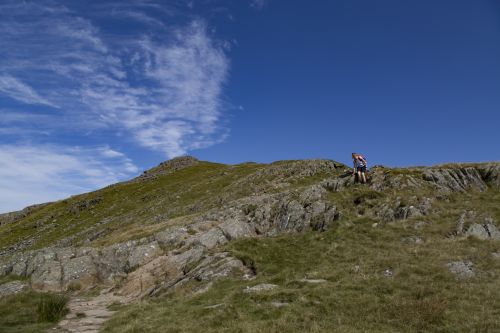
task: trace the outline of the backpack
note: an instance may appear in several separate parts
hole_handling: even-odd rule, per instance
[[[359,154],[358,156],[364,160],[366,162],[364,162],[360,160],[358,160],[359,163],[363,163],[365,167],[367,163],[367,158],[363,155]]]

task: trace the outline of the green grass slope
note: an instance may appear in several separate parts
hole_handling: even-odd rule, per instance
[[[223,193],[223,189],[232,183],[232,181],[260,168],[260,165],[252,164],[233,167],[214,163],[202,162],[197,165],[152,179],[117,184],[98,191],[80,195],[46,205],[16,222],[4,225],[0,229],[0,248],[8,248],[24,242],[28,244],[27,249],[34,249],[49,246],[65,238],[70,238],[71,245],[90,244],[107,244],[121,239],[120,234],[126,231],[140,238],[141,234],[131,232],[136,226],[140,229],[181,216],[192,214],[216,206],[220,199],[214,194]],[[236,196],[244,195],[245,189],[241,189],[241,193],[232,193]]]
[[[160,165],[134,180],[34,208],[22,213],[0,217],[0,254],[55,245],[89,245],[99,247],[146,236],[175,224],[189,223],[212,208],[226,209],[232,201],[258,194],[286,192],[296,194],[328,178],[328,190],[322,198],[338,209],[343,217],[324,232],[285,233],[277,236],[237,239],[210,251],[228,251],[257,272],[255,280],[243,280],[237,277],[218,280],[205,293],[193,293],[203,284],[194,280],[161,297],[147,298],[137,304],[114,307],[119,311],[103,328],[103,332],[500,332],[500,241],[482,240],[457,233],[457,222],[465,212],[474,212],[477,224],[489,217],[498,224],[500,220],[500,188],[493,184],[453,191],[424,179],[424,167],[404,169],[379,168],[370,174],[371,185],[354,185],[345,181],[348,177],[345,166],[332,161],[283,161],[270,164],[246,163],[232,166],[188,159]],[[451,180],[466,185],[468,174],[477,176],[481,172],[492,179],[488,172],[474,170],[482,165],[451,165],[442,167],[466,171],[447,174]],[[473,278],[461,278],[450,271],[446,264],[456,261],[473,262]],[[388,210],[405,212],[430,202],[424,213],[386,219],[381,212]],[[245,289],[262,283],[276,284],[276,289],[250,294]],[[10,302],[27,301],[23,295],[13,296]]]
[[[57,322],[62,319],[67,312],[66,305],[68,297],[64,295],[38,293],[29,291],[18,294],[10,295],[0,299],[0,332],[5,333],[40,333],[45,332],[57,324]]]
[[[116,184],[94,192],[74,196],[67,199],[37,207],[26,216],[22,216],[15,221],[0,226],[0,251],[37,249],[53,245],[75,246],[80,245],[103,246],[130,239],[143,237],[157,230],[176,223],[182,223],[183,219],[222,205],[226,202],[250,195],[255,192],[263,193],[283,190],[282,181],[289,181],[284,186],[289,187],[307,184],[326,175],[321,168],[310,175],[293,177],[307,166],[308,161],[283,161],[267,165],[252,163],[247,163],[236,165],[227,165],[194,160],[192,165],[174,170],[168,165],[155,167],[133,181]]]
[[[146,300],[138,304],[123,308],[105,327],[103,332],[500,332],[500,260],[491,255],[500,251],[500,242],[478,240],[474,238],[453,239],[447,236],[455,228],[456,220],[464,209],[480,210],[500,220],[500,195],[499,190],[491,189],[485,192],[451,194],[439,204],[439,209],[432,215],[374,226],[375,220],[365,217],[348,217],[326,232],[282,235],[274,238],[244,239],[229,243],[226,249],[256,268],[257,280],[227,279],[216,283],[207,293],[193,296],[189,291],[195,285],[187,286],[166,297]],[[475,264],[476,277],[467,280],[458,278],[447,269],[446,264],[455,260],[470,260]],[[276,289],[260,293],[245,293],[244,289],[262,283],[278,284]],[[344,193],[344,202],[354,202],[365,189]],[[303,278],[327,280],[322,283],[305,282]],[[417,236],[421,242],[411,242]]]

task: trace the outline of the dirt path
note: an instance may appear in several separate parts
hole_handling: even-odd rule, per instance
[[[90,298],[79,298],[77,297],[70,300],[68,307],[70,311],[66,317],[55,327],[49,330],[50,333],[66,333],[70,332],[83,333],[98,333],[105,321],[107,321],[116,311],[109,310],[108,307],[113,304],[128,304],[133,300],[124,296],[120,296],[116,295],[108,289],[102,291],[98,296]]]

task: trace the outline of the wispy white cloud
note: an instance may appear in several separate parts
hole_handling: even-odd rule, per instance
[[[250,3],[250,7],[255,8],[253,9],[259,10],[263,9],[266,5],[267,4],[267,0],[251,0]]]
[[[56,107],[58,107],[43,97],[42,97],[32,88],[18,79],[9,75],[0,75],[0,92],[12,98],[27,104],[41,104]]]
[[[26,102],[50,105],[58,105],[80,125],[85,118],[85,124],[96,129],[104,127],[117,132],[128,131],[130,140],[148,149],[164,152],[169,157],[184,154],[193,149],[210,146],[224,138],[225,130],[221,125],[222,109],[222,90],[228,76],[229,60],[225,53],[225,43],[215,39],[204,21],[197,19],[184,26],[168,27],[156,18],[137,10],[142,7],[155,8],[160,4],[149,2],[140,2],[136,4],[118,5],[110,16],[132,16],[143,23],[156,26],[155,35],[116,36],[111,33],[104,34],[90,19],[77,16],[68,9],[36,16],[29,21],[15,22],[11,25],[0,25],[0,33],[4,32],[11,37],[6,39],[7,52],[0,64],[0,70],[6,73],[4,84],[0,83],[0,92],[14,96]],[[28,71],[42,73],[33,79],[32,88],[20,81],[15,75]],[[8,88],[10,82],[17,82],[16,89]],[[30,8],[21,7],[24,14]],[[42,79],[49,84],[38,84]]]
[[[155,25],[163,27],[165,26],[164,22],[161,20],[151,16],[139,11],[135,10],[133,8],[131,9],[112,9],[111,14],[117,17],[122,17],[126,19],[132,19],[147,25]]]
[[[31,204],[63,199],[73,194],[90,191],[114,183],[135,174],[139,171],[132,161],[126,157],[123,153],[113,150],[107,146],[87,148],[35,145],[0,145],[0,213],[20,209]]]
[[[204,20],[187,15],[178,20],[171,19],[183,11],[189,11],[189,2],[137,1],[112,1],[89,3],[85,14],[78,12],[74,3],[55,0],[25,1],[5,0],[0,2],[0,97],[13,99],[9,109],[0,109],[0,137],[4,143],[0,145],[0,211],[13,210],[35,203],[63,198],[73,194],[94,189],[129,177],[139,170],[124,151],[116,150],[116,146],[123,146],[123,141],[138,148],[161,152],[170,158],[213,145],[226,139],[228,132],[224,125],[224,110],[223,89],[228,79],[230,61],[226,53],[229,49],[228,43],[215,37],[213,30]],[[134,29],[108,29],[117,22],[129,22],[134,21]],[[80,147],[61,144],[68,136]],[[43,145],[39,142],[52,142],[52,145]]]

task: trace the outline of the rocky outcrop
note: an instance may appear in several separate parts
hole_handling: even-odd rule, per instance
[[[22,292],[28,288],[28,286],[25,282],[19,281],[11,281],[13,282],[8,282],[0,285],[0,298],[14,294],[16,294]]]
[[[488,163],[484,164],[480,164],[476,166],[482,178],[485,182],[491,186],[498,187],[496,188],[500,187],[500,163]]]
[[[74,288],[83,289],[91,287],[98,283],[111,278],[118,273],[124,273],[128,266],[127,261],[130,255],[130,250],[135,247],[130,246],[125,255],[121,255],[120,251],[116,251],[116,248],[121,249],[126,248],[126,245],[118,244],[101,252],[93,248],[47,248],[40,250],[27,252],[8,257],[0,257],[1,267],[5,273],[26,277],[30,277],[32,289],[44,291],[60,291]]]
[[[266,167],[240,180],[242,182],[255,181],[268,176],[274,176],[280,179],[289,181],[295,179],[313,176],[322,173],[330,173],[334,172],[338,169],[344,167],[342,164],[331,160],[326,160],[314,159],[312,160],[280,161],[272,163]]]
[[[234,274],[249,277],[254,273],[237,259],[224,252],[220,253],[216,249],[232,240],[244,237],[254,237],[260,235],[273,235],[285,232],[299,232],[311,229],[320,231],[325,230],[340,218],[340,212],[331,204],[322,198],[326,192],[324,186],[314,185],[299,192],[293,191],[282,193],[248,197],[234,201],[221,208],[214,209],[200,216],[190,224],[166,229],[146,238],[119,243],[99,250],[91,247],[56,247],[22,253],[9,257],[0,257],[0,272],[4,274],[13,274],[30,278],[33,290],[58,291],[72,289],[86,289],[100,283],[114,283],[117,279],[122,281],[122,292],[126,295],[138,296],[165,290],[190,280],[207,281]]]
[[[265,195],[248,197],[234,202],[223,209],[212,210],[202,216],[202,219],[222,222],[219,226],[225,235],[231,238],[258,235],[273,235],[285,232],[299,232],[311,229],[319,231],[325,230],[342,216],[335,206],[322,198],[326,191],[321,185],[313,185],[300,193],[294,192],[280,193],[273,195]]]
[[[331,191],[332,192],[339,192],[355,184],[354,179],[351,172],[349,170],[345,170],[343,174],[340,176],[336,178],[331,179],[327,179],[321,182],[321,186],[322,186],[327,190]]]
[[[87,288],[101,282],[110,281],[117,277],[122,278],[130,272],[128,280],[132,281],[139,275],[145,284],[144,280],[158,282],[158,274],[170,273],[174,280],[186,275],[185,265],[189,265],[205,256],[206,252],[234,239],[242,237],[254,236],[259,233],[275,233],[285,231],[299,231],[311,228],[323,230],[340,215],[335,209],[321,200],[324,189],[314,186],[295,198],[293,194],[250,198],[210,213],[199,221],[193,222],[190,233],[187,226],[175,227],[158,232],[150,238],[116,244],[103,249],[66,247],[58,248],[49,248],[17,254],[13,256],[3,256],[1,260],[0,273],[31,277],[31,285],[35,290],[54,291],[65,290],[69,288]],[[212,261],[207,259],[194,272],[193,278],[205,279],[209,276],[217,276],[223,273],[209,269],[207,265]],[[222,271],[227,273],[225,267],[242,267],[241,262],[225,258],[225,264],[221,266]],[[145,279],[148,273],[152,278]],[[212,259],[221,259],[215,255]],[[155,270],[163,273],[154,274]]]
[[[482,191],[486,190],[488,186],[484,179],[483,179],[479,170],[473,167],[468,167],[464,168],[432,168],[424,170],[422,174],[424,180],[432,183],[441,190],[459,192],[463,192],[470,188],[473,188]]]
[[[432,206],[434,199],[425,197],[422,198],[412,197],[410,201],[412,203],[406,203],[402,202],[400,198],[393,203],[384,203],[379,206],[376,206],[373,210],[376,218],[382,221],[388,222],[398,220],[406,220],[410,218],[423,216],[427,215],[431,212]]]
[[[226,252],[212,252],[206,251],[212,248],[212,242],[208,242],[207,247],[203,243],[191,242],[186,244],[186,248],[177,250],[158,257],[129,274],[124,281],[120,290],[120,294],[135,297],[140,297],[146,295],[157,295],[179,287],[192,280],[208,283],[219,278],[231,276],[248,277],[253,276],[253,272],[244,265],[242,261],[231,256]]]
[[[180,170],[199,164],[199,160],[191,156],[182,156],[160,163],[158,166],[145,171],[144,171],[142,175],[130,181],[131,182],[135,182],[145,180],[151,180],[174,172]]]
[[[226,276],[252,277],[255,273],[253,268],[222,250],[224,245],[233,240],[246,237],[259,237],[310,230],[325,231],[343,217],[332,197],[344,197],[327,192],[340,192],[359,187],[361,195],[350,198],[355,213],[382,221],[419,220],[433,212],[435,199],[418,195],[399,197],[395,193],[403,189],[407,193],[419,188],[441,192],[461,192],[471,189],[482,191],[499,183],[499,164],[444,166],[429,168],[412,168],[407,171],[377,167],[369,173],[369,185],[356,185],[349,169],[335,162],[326,160],[278,162],[271,164],[228,184],[224,189],[219,206],[190,216],[180,225],[174,225],[141,239],[133,240],[98,249],[93,247],[72,247],[72,237],[82,238],[78,232],[58,242],[56,246],[39,250],[21,251],[33,246],[32,239],[23,239],[16,247],[0,255],[0,275],[11,274],[29,278],[33,290],[58,291],[89,288],[98,284],[119,284],[121,294],[135,297],[166,292],[192,281],[197,281],[208,287],[211,281]],[[452,236],[473,237],[485,240],[500,240],[500,232],[491,218],[468,212],[461,217]],[[36,227],[43,228],[46,220],[61,218],[59,214],[88,214],[104,205],[104,196],[89,196],[72,201],[60,212],[42,217]],[[161,164],[132,181],[150,180],[201,163],[192,157],[182,157]],[[30,214],[40,208],[35,207],[22,213],[0,216],[0,223],[11,223],[24,214]],[[82,230],[89,243],[100,237],[101,228]],[[233,190],[249,185],[246,196],[231,197]],[[404,244],[419,244],[423,242],[420,238],[402,239]],[[305,177],[313,177],[315,185],[298,185]],[[450,270],[460,270],[465,264],[449,263]],[[97,225],[106,224],[112,217],[105,216]],[[325,181],[317,180],[325,175]],[[161,219],[166,214],[161,210]]]
[[[228,240],[231,240],[244,237],[255,236],[255,230],[250,224],[240,220],[234,219],[225,221],[218,225],[218,226],[224,235]]]
[[[326,190],[320,186],[313,186],[299,194],[293,193],[273,195],[263,195],[239,200],[221,209],[213,210],[201,216],[193,225],[168,231],[163,231],[156,235],[154,239],[170,248],[181,247],[160,256],[129,274],[124,281],[122,291],[126,295],[138,296],[149,294],[158,294],[192,280],[207,282],[222,277],[233,275],[249,278],[254,274],[251,268],[246,267],[239,259],[232,257],[227,253],[213,253],[214,249],[232,240],[243,237],[250,237],[260,235],[271,235],[283,232],[298,232],[309,229],[318,230],[324,230],[341,216],[335,208],[321,199]],[[174,234],[180,238],[172,237]]]
[[[319,160],[279,161],[266,166],[247,176],[240,178],[230,185],[229,192],[235,191],[236,189],[247,188],[251,189],[256,194],[269,193],[273,189],[286,188],[292,182],[309,177],[320,175],[327,175],[336,174],[346,166],[331,160]],[[223,195],[224,199],[232,200]],[[274,180],[269,181],[269,177]]]
[[[133,247],[130,251],[128,258],[128,267],[132,270],[138,267],[146,264],[163,253],[157,241],[153,241],[153,242],[146,244]]]
[[[185,240],[189,237],[188,230],[186,227],[173,227],[159,232],[154,235],[154,238],[159,245],[165,250],[169,250],[177,248],[184,244]]]
[[[96,284],[99,280],[99,273],[94,258],[97,258],[97,250],[90,248],[48,248],[40,250],[23,253],[9,257],[0,258],[1,265],[5,272],[19,276],[31,278],[31,285],[35,290],[50,291],[58,291],[65,290],[73,286],[85,287]]]
[[[63,270],[62,266],[60,262],[55,260],[47,260],[34,271],[31,276],[31,284],[33,289],[44,291],[61,291],[62,287],[62,275]]]
[[[454,274],[460,279],[468,279],[472,278],[476,276],[473,263],[470,261],[454,261],[447,264],[446,265],[450,271],[450,272]]]
[[[203,249],[200,247],[196,247],[178,254],[166,255],[158,257],[135,271],[130,273],[126,278],[120,291],[124,295],[139,297],[141,295],[149,294],[153,292],[157,285],[168,283],[168,287],[173,286],[182,279],[188,265],[198,261],[203,257]]]
[[[248,287],[242,291],[246,292],[244,293],[256,293],[268,291],[278,288],[278,285],[272,284],[267,284],[263,283],[265,284],[259,284],[252,287]]]
[[[46,206],[50,204],[51,203],[45,203],[43,204],[34,205],[24,208],[25,209],[19,211],[1,214],[0,215],[0,226],[15,222],[30,215]]]
[[[460,236],[470,237],[474,237],[481,240],[500,240],[500,232],[496,226],[494,219],[489,216],[482,216],[473,211],[467,211],[462,213],[460,217],[457,222],[455,235]]]
[[[374,190],[379,192],[391,189],[399,190],[409,188],[424,188],[428,186],[440,191],[449,192],[464,192],[471,188],[481,191],[487,190],[488,186],[500,187],[500,163],[488,163],[473,165],[457,165],[448,167],[444,166],[425,168],[420,167],[416,168],[410,168],[400,172],[396,169],[390,169],[383,167],[373,167],[369,173],[369,187]],[[350,187],[355,184],[351,172],[347,168],[342,176],[326,180],[321,185],[330,191],[338,192]]]
[[[205,231],[201,231],[193,235],[188,239],[186,243],[188,247],[193,247],[200,246],[204,248],[209,250],[214,248],[220,245],[222,245],[228,242],[228,240],[220,228],[213,227]]]
[[[493,223],[489,223],[481,224],[474,223],[469,227],[465,233],[466,236],[472,236],[477,238],[481,240],[500,240],[500,232],[497,228]]]
[[[166,230],[155,235],[157,239],[145,244],[140,244],[146,240],[138,241],[131,241],[110,246],[99,251],[93,248],[48,248],[37,251],[32,251],[14,256],[1,258],[1,274],[12,274],[30,278],[32,288],[41,291],[61,291],[71,289],[85,289],[100,283],[112,283],[117,279],[126,280],[124,290],[139,290],[143,292],[161,282],[165,283],[165,276],[171,277],[170,281],[175,281],[186,278],[189,271],[196,268],[193,278],[203,277],[202,279],[224,275],[228,267],[243,267],[243,264],[235,259],[221,258],[214,254],[214,259],[224,259],[226,263],[217,262],[218,271],[210,267],[210,263],[216,264],[214,260],[208,260],[207,251],[224,242],[228,241],[221,229],[214,227],[204,232],[191,235],[186,238],[185,248],[165,252],[159,243],[171,246],[180,240],[174,241],[170,236],[182,233],[182,229]],[[232,237],[239,237],[238,233],[233,230]],[[137,289],[137,279],[141,288]],[[204,258],[204,262],[197,264]]]

